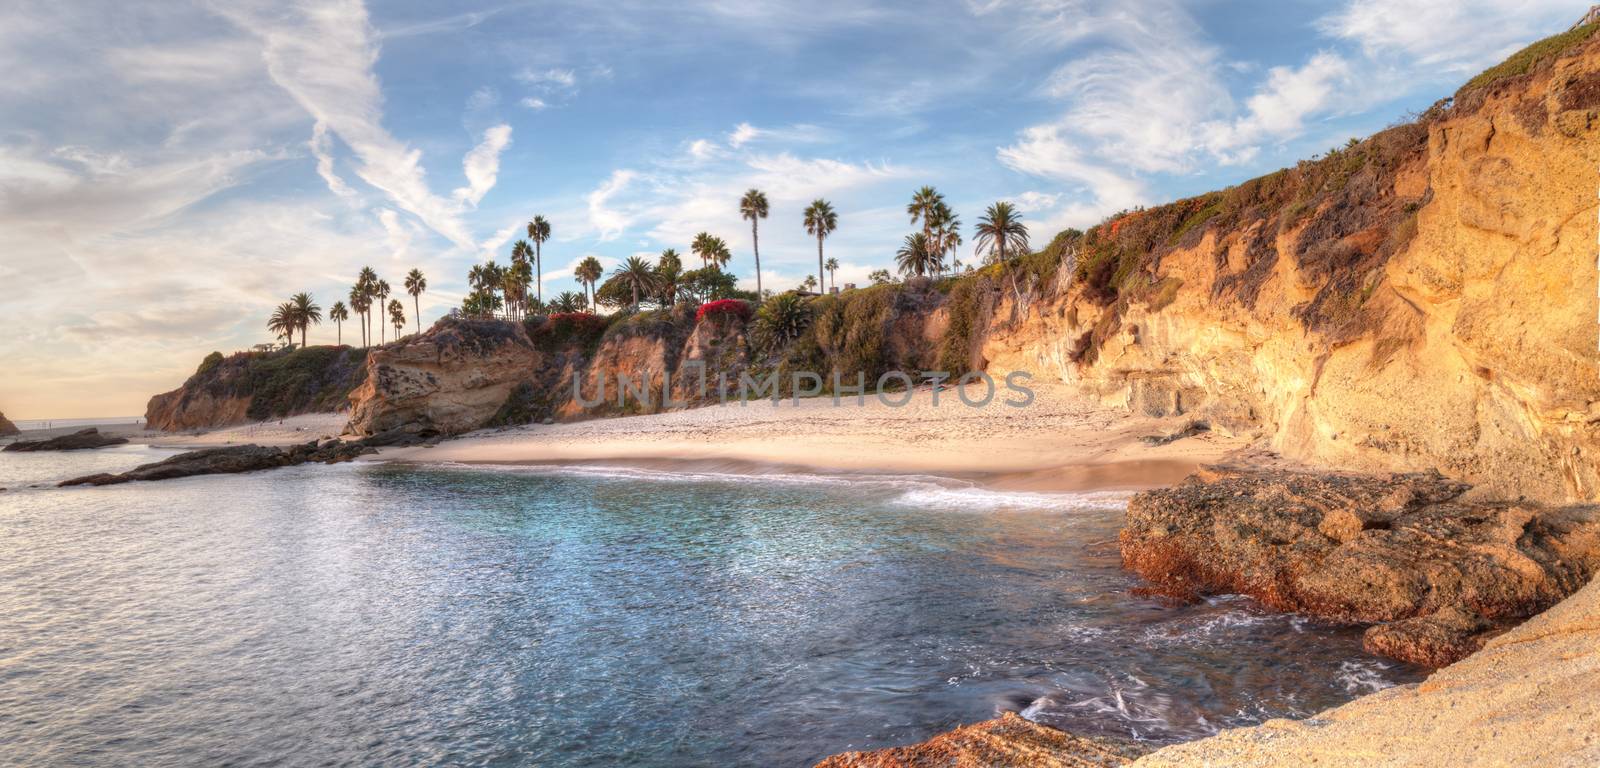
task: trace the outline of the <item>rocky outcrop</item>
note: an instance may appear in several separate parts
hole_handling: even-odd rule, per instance
[[[87,450],[128,443],[128,438],[105,435],[100,433],[97,428],[87,428],[71,434],[44,440],[14,442],[4,447],[4,452],[62,451]]]
[[[319,443],[315,441],[286,448],[248,445],[202,449],[177,455],[158,462],[142,465],[130,471],[116,474],[102,473],[67,480],[59,483],[60,487],[87,485],[100,486],[139,481],[154,481],[202,475],[233,474],[292,466],[311,462],[338,463],[376,452],[375,448],[361,442],[349,442],[333,439]]]
[[[371,351],[367,359],[367,376],[350,395],[352,409],[347,431],[359,435],[370,435],[396,429],[412,431],[432,430],[444,434],[456,434],[485,426],[541,363],[541,355],[530,340],[522,323],[444,318],[425,333]]]
[[[18,435],[21,433],[14,423],[7,419],[2,412],[0,414],[0,437],[9,437]]]
[[[148,428],[169,431],[212,428],[307,413],[336,412],[348,406],[348,395],[364,377],[366,350],[339,347],[311,347],[289,351],[239,353],[226,358],[213,352],[180,388],[150,398],[145,415]]]
[[[1173,488],[1141,493],[1132,498],[1120,540],[1124,565],[1145,578],[1157,592],[1184,598],[1221,593],[1247,594],[1274,608],[1344,621],[1379,624],[1369,629],[1364,639],[1370,652],[1429,666],[1443,666],[1468,655],[1490,637],[1552,605],[1581,588],[1600,567],[1600,506],[1547,507],[1527,502],[1472,502],[1460,500],[1468,486],[1431,473],[1377,476],[1213,467]]]
[[[1139,744],[1076,736],[1029,721],[1013,713],[1006,713],[996,719],[959,728],[915,745],[864,752],[851,752],[833,756],[817,764],[816,768],[982,768],[990,766],[1027,766],[1031,768],[1109,768],[1127,765],[1150,749]]]

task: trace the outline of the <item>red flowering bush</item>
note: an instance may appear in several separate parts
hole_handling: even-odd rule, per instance
[[[696,314],[696,321],[702,321],[708,317],[735,317],[742,321],[748,321],[752,316],[752,309],[748,301],[737,299],[724,299],[706,303],[700,306]]]

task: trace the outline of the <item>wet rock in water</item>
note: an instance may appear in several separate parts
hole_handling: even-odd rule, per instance
[[[1458,499],[1470,487],[1433,473],[1366,475],[1209,467],[1176,487],[1135,495],[1120,540],[1124,565],[1148,580],[1156,592],[1182,598],[1225,593],[1246,594],[1272,607],[1342,621],[1379,624],[1369,629],[1364,640],[1370,652],[1428,666],[1445,666],[1473,652],[1487,640],[1579,590],[1600,567],[1600,506],[1547,507],[1521,502],[1466,502]]]
[[[1006,713],[999,718],[958,728],[916,745],[834,755],[817,764],[816,768],[946,768],[1024,766],[1031,768],[1104,768],[1127,765],[1150,750],[1142,745],[1103,739],[1080,737],[1029,721],[1013,713]]]
[[[352,460],[359,456],[377,451],[361,442],[346,442],[334,439],[320,443],[314,441],[285,448],[245,445],[203,449],[172,456],[162,461],[143,465],[124,473],[116,474],[103,473],[76,478],[61,482],[60,487],[83,485],[109,485],[137,481],[151,481],[203,475],[240,473],[296,465],[310,462],[335,463]]]
[[[19,441],[6,446],[3,450],[10,452],[56,451],[65,451],[95,449],[129,442],[127,438],[109,436],[100,434],[97,428],[87,428],[71,434],[45,440],[31,441]]]

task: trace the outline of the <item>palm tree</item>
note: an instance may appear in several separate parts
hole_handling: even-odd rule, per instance
[[[531,282],[531,267],[527,267],[535,256],[534,248],[525,240],[519,239],[513,246],[511,253],[512,268],[515,272],[515,279],[526,275]],[[519,296],[526,291],[518,291]],[[524,267],[520,271],[517,267]],[[525,281],[516,280],[520,283]],[[523,302],[518,301],[519,305]]]
[[[703,231],[695,236],[690,245],[691,251],[702,260],[702,267],[708,266],[716,250],[717,238]]]
[[[294,308],[294,320],[301,334],[302,348],[306,347],[306,336],[309,324],[320,324],[322,317],[322,310],[308,293],[302,292],[292,297],[290,301]]]
[[[662,303],[668,306],[673,306],[679,292],[683,274],[681,259],[675,249],[668,248],[664,250],[659,257],[655,268],[660,296]]]
[[[631,290],[632,298],[632,309],[638,309],[642,294],[648,296],[657,290],[659,279],[652,264],[637,256],[630,256],[623,264],[614,270],[608,282],[615,281],[621,286]]]
[[[762,295],[759,255],[758,220],[768,218],[769,208],[768,200],[762,191],[751,188],[741,198],[739,206],[742,218],[750,221],[752,229],[752,244],[754,256],[757,285],[757,296],[759,300]]]
[[[896,254],[896,262],[899,269],[903,274],[909,274],[921,277],[937,270],[940,257],[935,253],[927,235],[919,232],[906,236],[903,244]]]
[[[348,296],[351,310],[364,318],[369,305],[368,300],[361,285],[359,283],[351,288]],[[367,347],[367,328],[364,322],[361,326],[363,347]]]
[[[820,198],[815,200],[804,210],[804,222],[807,233],[816,237],[818,245],[818,260],[819,268],[817,276],[820,283],[824,265],[823,254],[823,240],[837,229],[838,217],[831,204]]]
[[[826,262],[824,266],[828,273],[830,290],[836,288],[835,275],[836,271],[839,267],[838,259],[830,257]]]
[[[336,323],[337,333],[337,344],[342,347],[342,322],[349,319],[349,311],[343,301],[336,301],[334,305],[330,308],[328,318]]]
[[[590,308],[594,308],[594,288],[604,275],[603,268],[598,259],[592,256],[587,256],[579,263],[575,270],[575,276],[586,288]]]
[[[395,329],[395,337],[398,342],[399,336],[403,329],[405,319],[403,307],[403,303],[397,299],[390,301],[388,305],[388,311],[390,322]]]
[[[414,308],[416,315],[417,330],[420,334],[420,294],[427,290],[427,282],[425,277],[418,268],[413,268],[406,276],[404,284],[407,291],[414,299]]]
[[[391,293],[391,288],[387,281],[379,279],[376,283],[373,289],[373,295],[377,300],[376,307],[381,313]],[[380,319],[379,325],[380,335],[380,346],[385,342],[384,337],[383,324]]]
[[[284,337],[287,344],[292,344],[293,335],[298,326],[296,318],[296,307],[291,302],[286,302],[276,307],[267,324],[267,329],[275,333],[275,337]]]
[[[915,192],[907,210],[912,224],[922,221],[924,234],[931,234],[935,218],[940,208],[944,206],[944,197],[931,186],[924,186]]]
[[[947,253],[954,254],[963,241],[959,232],[960,220],[950,209],[941,202],[926,221],[929,225],[929,245],[938,258],[938,271],[942,273],[944,266],[944,257]]]
[[[362,306],[361,310],[364,316],[366,326],[364,340],[364,344],[370,346],[371,318],[372,305],[379,279],[374,269],[368,266],[362,269],[358,275],[357,286],[363,296]]]
[[[587,305],[587,296],[569,291],[564,291],[552,300],[552,308],[561,313],[572,313],[581,311]]]
[[[548,240],[551,235],[551,224],[541,215],[536,215],[527,226],[528,237],[533,241],[535,249],[534,280],[538,299],[542,304],[542,243]]]
[[[506,270],[505,277],[506,282],[505,290],[508,295],[508,313],[511,308],[515,306],[519,318],[529,313],[530,307],[535,307],[541,302],[529,301],[528,287],[533,279],[532,268],[528,261],[523,260],[514,263]]]
[[[731,261],[732,255],[730,250],[724,240],[720,237],[711,237],[711,250],[710,259],[712,263],[720,269],[725,267]]]
[[[986,260],[1006,262],[1008,250],[1015,255],[1026,253],[1029,248],[1027,227],[1021,221],[1022,215],[1010,202],[1000,201],[988,207],[984,216],[980,218],[975,228],[975,253],[986,256]]]

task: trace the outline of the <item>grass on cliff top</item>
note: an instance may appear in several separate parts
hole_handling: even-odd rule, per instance
[[[1590,39],[1600,27],[1600,23],[1591,23],[1538,41],[1517,52],[1503,62],[1485,71],[1466,83],[1455,95],[1459,101],[1462,94],[1489,87],[1503,80],[1524,75],[1537,70]]]

